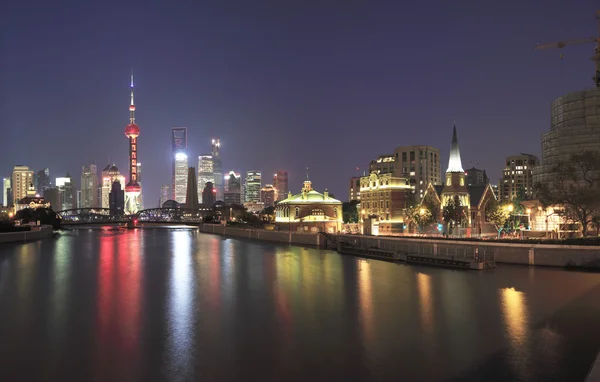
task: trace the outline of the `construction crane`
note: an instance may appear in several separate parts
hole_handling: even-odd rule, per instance
[[[551,48],[555,48],[560,49],[570,45],[575,45],[587,43],[596,43],[595,53],[591,60],[595,62],[595,76],[591,78],[593,79],[597,88],[600,88],[600,11],[596,11],[596,18],[598,21],[598,37],[593,37],[587,38],[568,41],[562,41],[554,43],[538,44],[535,49],[538,50],[542,50]]]

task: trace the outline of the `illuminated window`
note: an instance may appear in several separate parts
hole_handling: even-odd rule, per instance
[[[448,177],[446,182],[447,186],[450,186],[451,184],[451,179],[452,178]]]

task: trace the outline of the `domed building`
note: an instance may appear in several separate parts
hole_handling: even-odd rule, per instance
[[[339,232],[343,223],[342,210],[342,202],[329,196],[328,190],[321,194],[313,189],[311,181],[307,179],[300,193],[292,196],[290,192],[287,198],[279,202],[276,207],[275,216],[275,222],[280,230],[285,230],[305,232],[328,232],[332,233]]]

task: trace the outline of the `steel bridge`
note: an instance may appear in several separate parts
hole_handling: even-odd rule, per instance
[[[204,217],[211,211],[208,208],[195,210],[179,208],[155,208],[142,210],[133,215],[127,215],[123,213],[111,213],[111,210],[106,208],[76,208],[56,212],[62,219],[61,224],[68,225],[101,224],[118,224],[134,222],[134,224],[145,223],[174,223],[172,224],[198,223],[202,222]]]

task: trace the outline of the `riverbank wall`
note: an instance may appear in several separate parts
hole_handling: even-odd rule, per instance
[[[493,260],[498,263],[561,267],[567,266],[600,269],[600,246],[594,246],[558,245],[518,243],[506,243],[479,241],[442,240],[406,237],[386,237],[338,234],[328,236],[333,239],[346,241],[362,248],[376,247],[382,249],[405,253],[435,255],[453,256],[457,258]],[[308,245],[324,248],[329,240],[321,234],[281,231],[272,231],[253,229],[244,229],[205,224],[200,226],[201,232],[236,237],[260,240],[297,245]]]
[[[49,237],[53,236],[53,227],[49,225],[45,225],[41,226],[32,226],[30,231],[14,232],[10,232],[0,233],[0,243],[12,243],[19,242],[24,243]]]

